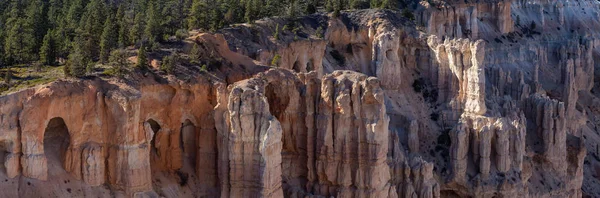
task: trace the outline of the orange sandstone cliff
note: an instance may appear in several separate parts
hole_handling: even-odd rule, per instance
[[[600,30],[600,4],[596,1],[488,0],[484,1],[423,1],[417,9],[414,22],[393,11],[365,10],[343,12],[339,18],[318,14],[302,17],[294,21],[302,27],[299,34],[283,31],[280,40],[272,37],[275,25],[290,22],[280,18],[262,20],[252,25],[245,24],[220,30],[216,34],[198,33],[187,39],[186,52],[196,42],[207,55],[219,57],[223,65],[211,73],[188,73],[184,79],[180,75],[134,74],[133,81],[113,79],[62,80],[0,97],[0,189],[0,197],[423,197],[600,197],[600,149],[600,88],[597,44]],[[281,57],[276,67],[268,67],[275,56]],[[324,35],[315,35],[320,26]]]

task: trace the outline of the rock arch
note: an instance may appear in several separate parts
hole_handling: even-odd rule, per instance
[[[48,176],[52,177],[54,175],[66,173],[66,165],[65,158],[71,142],[70,137],[69,130],[63,118],[59,117],[56,117],[49,120],[44,132],[44,138],[43,142],[44,154],[47,160]]]

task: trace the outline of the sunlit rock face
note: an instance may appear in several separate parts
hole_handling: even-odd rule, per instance
[[[185,40],[182,51],[190,51],[195,42],[202,54],[220,58],[225,63],[210,74],[190,75],[184,80],[174,76],[138,75],[133,83],[112,79],[63,80],[0,97],[0,163],[1,197],[107,197],[432,197],[599,197],[600,137],[600,87],[597,64],[600,5],[597,1],[548,1],[526,0],[502,1],[461,1],[422,1],[415,11],[415,21],[404,18],[401,13],[381,10],[361,10],[344,12],[337,18],[321,13],[298,19],[303,28],[297,36],[283,31],[279,39],[272,38],[274,27],[286,25],[284,19],[264,19],[252,25],[241,25],[220,30],[216,34],[198,33]]]

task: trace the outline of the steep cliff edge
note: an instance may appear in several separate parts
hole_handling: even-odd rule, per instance
[[[338,19],[321,13],[295,19],[268,19],[219,30],[216,34],[198,33],[187,39],[183,50],[188,51],[197,43],[203,56],[217,57],[224,63],[215,71],[185,77],[155,74],[135,75],[134,82],[112,79],[64,80],[0,97],[0,165],[1,196],[14,197],[76,196],[91,197],[400,197],[599,197],[600,92],[597,63],[600,23],[600,4],[596,1],[489,0],[483,1],[423,1],[415,11],[416,20],[412,21],[395,12],[383,10],[362,10],[342,12]],[[276,27],[294,26],[273,37]]]

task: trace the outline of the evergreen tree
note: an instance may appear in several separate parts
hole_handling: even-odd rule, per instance
[[[370,7],[373,8],[379,8],[381,5],[381,0],[370,0]]]
[[[4,77],[5,83],[10,85],[12,78],[12,71],[10,67],[8,68],[7,69],[5,73],[5,76]]]
[[[210,29],[211,31],[215,31],[223,27],[224,26],[223,19],[223,14],[221,10],[221,5],[220,1],[216,1],[218,2],[211,6],[209,18],[210,18]]]
[[[287,12],[287,16],[291,18],[294,18],[298,16],[299,14],[299,8],[298,10],[299,5],[297,0],[291,0],[289,4],[288,10]]]
[[[326,11],[329,12],[330,12],[334,11],[335,5],[335,1],[338,1],[336,0],[326,0],[325,7]]]
[[[40,52],[40,60],[43,64],[50,65],[55,65],[56,61],[57,53],[56,45],[54,39],[53,33],[50,30],[44,37],[42,47],[41,45]]]
[[[117,49],[117,50],[112,51],[109,59],[111,67],[116,76],[121,77],[125,74],[126,69],[129,65],[127,53],[125,50],[121,49]]]
[[[33,55],[33,48],[34,44],[33,31],[31,28],[27,27],[25,23],[21,20],[17,20],[17,22],[12,26],[7,35],[5,43],[5,54],[10,63],[23,63],[34,59]]]
[[[254,1],[256,0],[248,0],[246,1],[245,10],[245,19],[247,23],[253,23],[256,17],[256,11]]]
[[[381,4],[381,8],[386,9],[394,9],[394,10],[398,9],[397,0],[383,0]]]
[[[190,57],[194,60],[198,60],[200,59],[202,54],[201,55],[201,50],[199,45],[196,43],[195,42],[190,52]]]
[[[66,25],[67,29],[73,31],[78,28],[77,27],[82,16],[85,10],[85,5],[84,0],[72,0],[67,13],[65,25]]]
[[[160,69],[165,72],[169,74],[173,74],[175,70],[175,68],[178,62],[178,58],[179,59],[177,54],[171,54],[173,55],[165,56],[163,59],[162,64]]]
[[[27,8],[26,16],[25,19],[26,27],[31,30],[31,35],[34,39],[30,51],[36,55],[31,57],[35,59],[35,56],[37,56],[38,50],[43,41],[43,39],[46,34],[48,25],[47,16],[47,10],[46,3],[41,0],[32,0],[30,4]]]
[[[123,48],[129,45],[129,35],[128,26],[129,26],[128,22],[126,18],[124,4],[120,4],[120,5],[116,14],[116,17],[118,25],[118,46],[122,48]]]
[[[183,14],[181,9],[183,4],[183,1],[179,0],[168,0],[162,9],[161,14],[162,17],[161,20],[162,29],[164,30],[163,33],[165,33],[169,35],[173,35],[178,30],[183,28],[184,15]]]
[[[69,74],[73,73],[80,77],[81,72],[77,67],[91,68],[91,62],[98,60],[105,63],[109,58],[112,50],[126,47],[132,44],[146,46],[145,50],[155,49],[166,37],[175,35],[184,39],[188,33],[184,29],[198,29],[214,31],[229,24],[254,21],[263,17],[278,16],[285,16],[293,18],[300,15],[315,13],[319,7],[324,7],[329,11],[334,11],[333,16],[339,16],[341,11],[350,8],[358,9],[370,7],[397,9],[413,5],[404,0],[327,0],[323,1],[311,0],[0,0],[0,66],[40,61],[45,64],[56,64],[57,60],[67,58],[71,67],[65,67]],[[274,37],[281,36],[275,32]]]
[[[6,27],[7,32],[3,33],[5,34],[4,46],[5,58],[9,64],[15,64],[22,63],[33,60],[37,55],[34,55],[35,40],[32,26],[28,24],[26,19],[23,16],[23,6],[22,2],[18,0],[11,1],[11,8],[7,18]]]
[[[130,33],[129,37],[132,42],[136,44],[138,44],[140,43],[142,39],[142,35],[144,30],[144,15],[141,13],[137,13],[134,20],[134,24],[132,28],[130,29]]]
[[[67,75],[77,77],[82,77],[86,75],[88,69],[89,60],[86,56],[82,54],[80,47],[74,46],[73,51],[69,55],[67,63],[65,67],[68,67],[68,71]]]
[[[229,24],[238,22],[244,20],[245,15],[244,8],[245,7],[240,6],[239,7],[240,3],[238,0],[225,0],[227,1],[223,4],[225,12],[224,16],[225,22],[225,23]],[[266,9],[265,8],[264,12],[268,15],[270,10]]]
[[[305,11],[306,14],[312,14],[317,12],[317,5],[318,7],[316,0],[308,0],[308,1]]]
[[[76,32],[78,32],[78,36],[81,40],[79,44],[83,44],[81,50],[82,55],[91,60],[98,58],[100,53],[100,38],[102,34],[104,27],[104,23],[106,19],[106,8],[103,0],[91,0],[89,4],[86,5],[86,10],[82,16],[80,23],[80,29]]]
[[[110,17],[106,19],[103,32],[101,36],[101,40],[100,45],[101,49],[100,54],[100,60],[103,64],[107,62],[112,50],[116,48],[118,44],[117,38],[114,36],[117,35],[117,30],[118,30],[113,18],[111,17]]]
[[[151,42],[153,42],[157,41],[162,38],[160,23],[160,17],[161,19],[160,13],[158,10],[156,3],[150,3],[148,10],[146,13],[146,24],[144,34],[144,38]]]
[[[194,0],[189,18],[188,19],[188,27],[191,29],[196,29],[198,28],[207,30],[209,27],[207,12],[208,12],[208,8],[204,0]]]
[[[138,50],[138,55],[137,60],[136,67],[140,69],[145,70],[147,69],[147,61],[148,63],[147,57],[146,50],[144,46],[141,46]]]
[[[281,8],[285,6],[280,5],[284,2],[283,1],[277,0],[266,0],[266,3],[264,8],[263,11],[266,14],[263,16],[275,16],[280,15],[283,13],[281,9]]]

